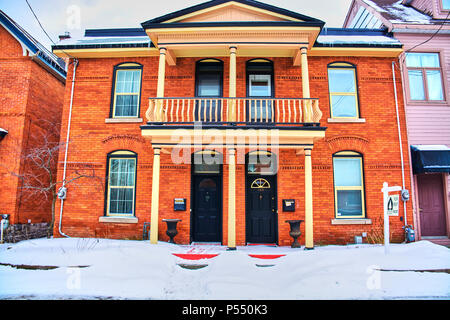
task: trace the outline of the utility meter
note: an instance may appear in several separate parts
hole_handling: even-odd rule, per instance
[[[403,202],[405,202],[409,200],[410,199],[410,195],[408,190],[405,189],[401,191],[401,198]]]
[[[65,200],[66,198],[67,192],[67,188],[63,187],[61,187],[58,191],[57,195],[60,200]]]

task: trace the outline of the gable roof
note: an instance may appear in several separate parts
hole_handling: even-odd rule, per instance
[[[26,55],[26,51],[30,52],[32,56],[34,56],[40,64],[52,73],[61,79],[66,80],[65,62],[61,59],[48,50],[41,44],[35,39],[25,30],[5,13],[0,9],[0,25],[4,27],[21,45],[24,50],[24,55]]]
[[[274,13],[290,18],[291,21],[259,22],[251,21],[253,22],[224,22],[220,23],[221,26],[226,25],[237,25],[235,24],[244,25],[250,23],[255,26],[263,24],[266,25],[278,25],[297,24],[322,27],[325,23],[321,20],[304,15],[288,10],[253,0],[213,0],[201,4],[192,6],[175,12],[152,19],[142,23],[143,28],[146,29],[153,26],[158,25],[158,27],[162,27],[165,22],[169,22],[193,13],[223,5],[230,4],[239,4]],[[218,25],[218,23],[210,22],[195,23],[189,22],[191,23],[177,23],[177,27],[204,25]]]
[[[426,10],[420,10],[413,5],[415,5],[412,1],[398,0],[353,0],[344,22],[344,26],[351,26],[351,21],[349,21],[352,15],[353,8],[358,7],[366,8],[370,14],[374,14],[376,18],[380,19],[385,27],[392,29],[394,24],[402,24],[421,25],[433,28],[433,26],[450,25],[447,19],[436,19]]]

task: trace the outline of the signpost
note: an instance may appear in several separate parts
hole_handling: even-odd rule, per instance
[[[395,186],[389,187],[387,182],[384,182],[381,190],[383,193],[383,197],[384,219],[384,240],[385,254],[389,254],[389,243],[390,239],[389,224],[389,216],[398,216],[399,200],[399,195],[395,195],[389,196],[389,192],[401,191],[403,187]]]

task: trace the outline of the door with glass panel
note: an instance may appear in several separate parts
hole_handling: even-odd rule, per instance
[[[247,154],[246,191],[246,243],[277,243],[277,238],[277,168],[275,155],[266,151],[257,151]]]
[[[258,59],[259,60],[252,60],[247,62],[247,97],[249,98],[247,104],[247,122],[258,123],[273,123],[273,104],[270,98],[274,97],[273,64],[271,61],[262,60]]]
[[[218,98],[223,97],[223,61],[209,59],[197,62],[196,67],[196,97],[200,98],[195,105],[195,121],[210,122],[221,122],[221,102]]]

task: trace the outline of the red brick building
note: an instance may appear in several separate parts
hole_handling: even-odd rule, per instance
[[[33,167],[26,163],[23,156],[29,149],[38,147],[42,142],[38,138],[48,130],[46,123],[59,124],[61,118],[65,85],[65,63],[46,49],[7,15],[0,10],[0,141],[0,179],[2,184],[0,198],[0,214],[9,214],[10,224],[47,223],[51,220],[50,200],[26,197],[22,189],[22,181],[18,177],[31,173]],[[36,176],[42,173],[35,172]]]
[[[71,142],[68,153],[60,153],[59,180],[77,170],[92,170],[105,180],[101,191],[86,179],[74,188],[67,184],[67,196],[60,204],[59,235],[143,239],[144,223],[150,223],[150,242],[168,241],[164,219],[179,219],[176,243],[215,242],[231,247],[253,243],[291,244],[289,220],[302,220],[300,242],[308,248],[321,244],[343,244],[355,241],[355,236],[366,236],[363,241],[382,241],[383,215],[382,184],[402,185],[402,172],[396,106],[397,97],[404,158],[408,159],[401,81],[399,72],[393,74],[392,64],[403,50],[401,44],[383,31],[327,29],[322,21],[255,1],[238,0],[230,1],[212,1],[145,22],[140,29],[87,30],[83,39],[63,41],[52,48],[55,54],[77,60],[76,68],[68,70],[68,78],[75,78],[74,90],[67,86],[64,104],[62,136],[66,136],[69,121]],[[391,217],[392,241],[404,241],[404,222],[412,223],[410,203],[406,202],[404,212],[401,203],[399,216]],[[406,187],[411,186],[406,174]]]

